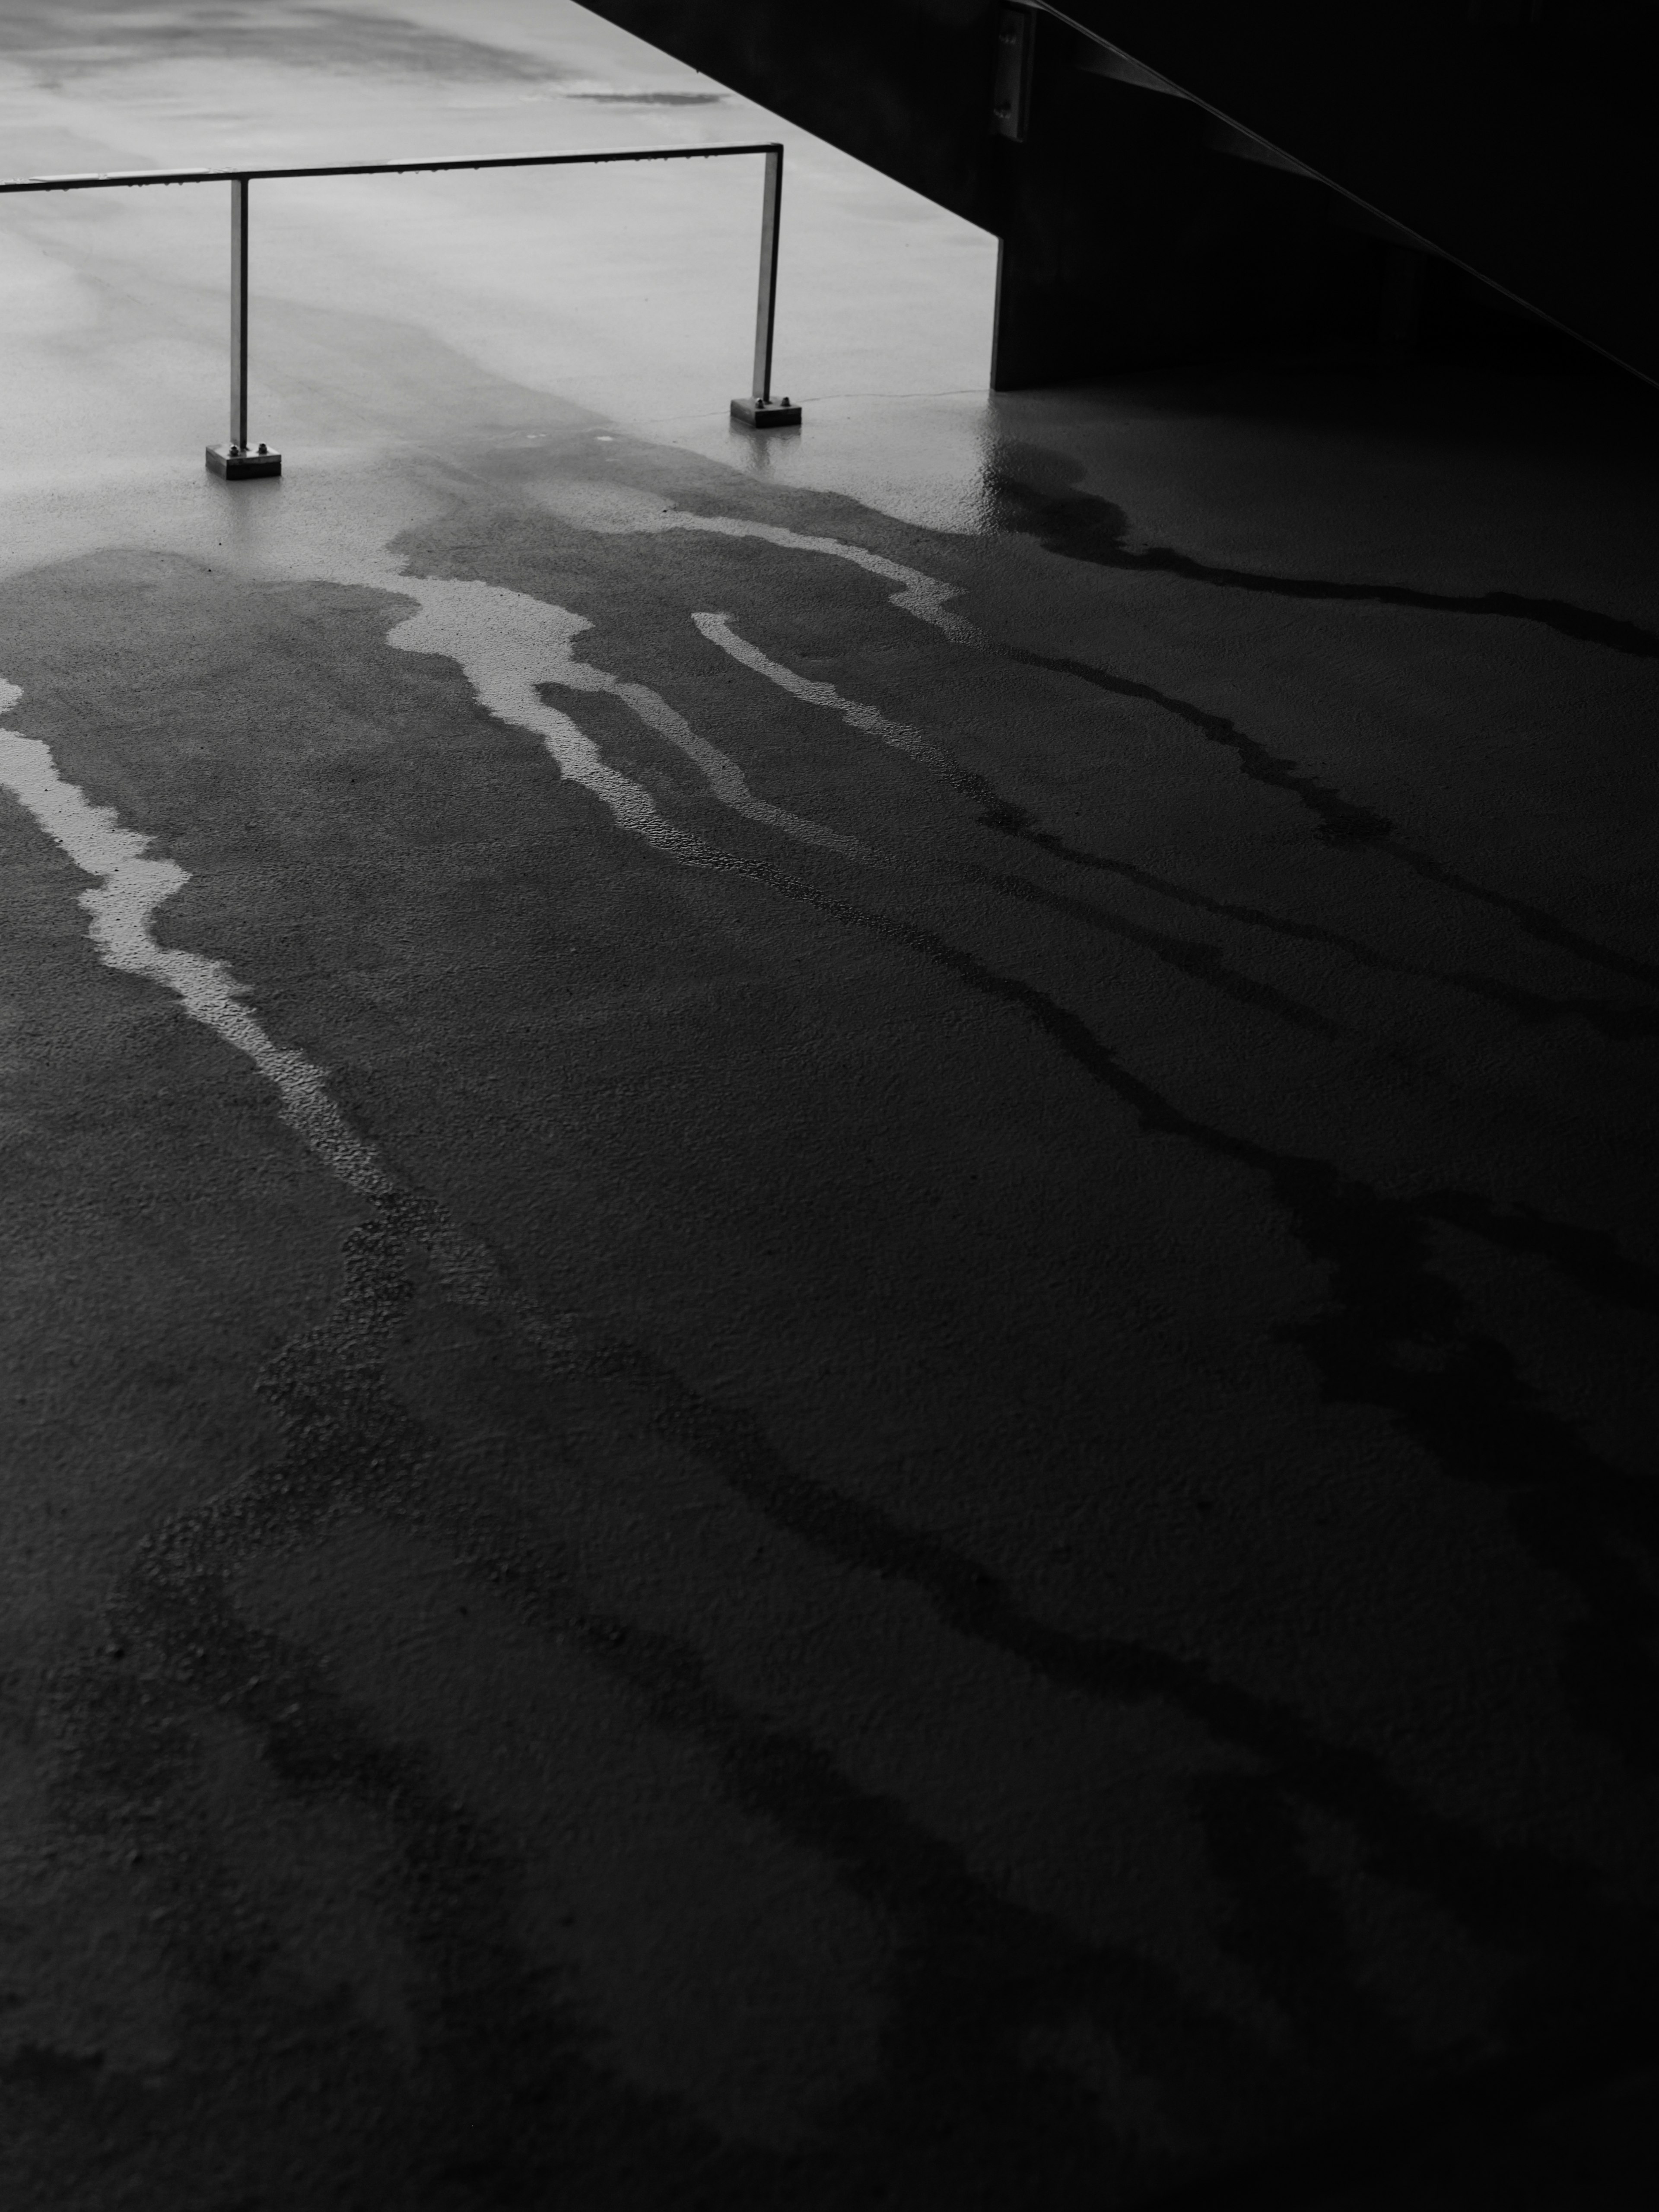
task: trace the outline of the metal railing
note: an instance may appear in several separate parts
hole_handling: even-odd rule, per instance
[[[76,173],[0,180],[0,195],[142,186],[228,183],[231,188],[229,433],[224,445],[207,447],[207,465],[219,474],[236,479],[280,475],[281,454],[250,443],[248,422],[249,289],[249,192],[252,181],[720,158],[762,155],[765,162],[751,394],[731,401],[732,416],[758,429],[799,423],[800,408],[771,394],[784,147],[779,143],[572,153],[545,153],[435,160],[255,167]]]

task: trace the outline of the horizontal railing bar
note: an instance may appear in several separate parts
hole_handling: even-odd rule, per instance
[[[389,174],[705,158],[782,153],[780,142],[750,143],[574,153],[546,153],[419,161],[284,167],[73,173],[0,180],[0,194],[264,179]]]

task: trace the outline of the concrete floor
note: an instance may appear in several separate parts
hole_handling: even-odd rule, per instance
[[[6,1165],[0,2202],[21,2212],[675,2208],[1598,2207],[1649,2201],[1656,2033],[1654,1060],[1659,1030],[1653,407],[1636,386],[1436,369],[1267,369],[983,401],[983,242],[806,147],[800,198],[832,251],[788,328],[798,362],[829,358],[859,286],[948,304],[863,329],[863,380],[797,374],[805,429],[758,442],[724,422],[739,370],[641,334],[717,329],[700,275],[647,313],[606,262],[514,328],[510,275],[435,185],[411,215],[273,216],[261,400],[288,456],[280,484],[213,481],[222,209],[168,208],[9,202],[0,598]],[[237,71],[270,160],[456,110],[476,144],[488,88],[574,103],[644,53],[572,9],[480,6],[458,57],[437,0],[344,12],[42,8],[5,19],[11,113],[73,101],[92,166],[207,156],[215,88]],[[641,342],[611,407],[586,378],[608,285]]]

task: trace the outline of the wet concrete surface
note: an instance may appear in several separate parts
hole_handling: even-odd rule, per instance
[[[1007,2207],[1595,2203],[1648,2160],[1656,1934],[1653,1062],[1655,1041],[1653,427],[1643,398],[1607,383],[1263,369],[1071,394],[842,401],[765,444],[651,393],[609,414],[436,329],[459,295],[445,248],[422,320],[289,301],[282,482],[227,486],[162,441],[105,471],[53,443],[41,352],[118,398],[98,351],[119,303],[34,339],[32,414],[0,482],[0,818],[7,967],[4,1856],[0,1860],[0,2197],[21,2208]]]

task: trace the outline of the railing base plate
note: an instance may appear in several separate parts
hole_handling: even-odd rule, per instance
[[[206,466],[210,471],[229,480],[281,476],[282,457],[278,452],[234,447],[223,444],[206,447]]]
[[[731,414],[732,418],[757,428],[799,426],[802,419],[802,408],[787,401],[763,400],[752,398],[739,398],[731,401]]]

